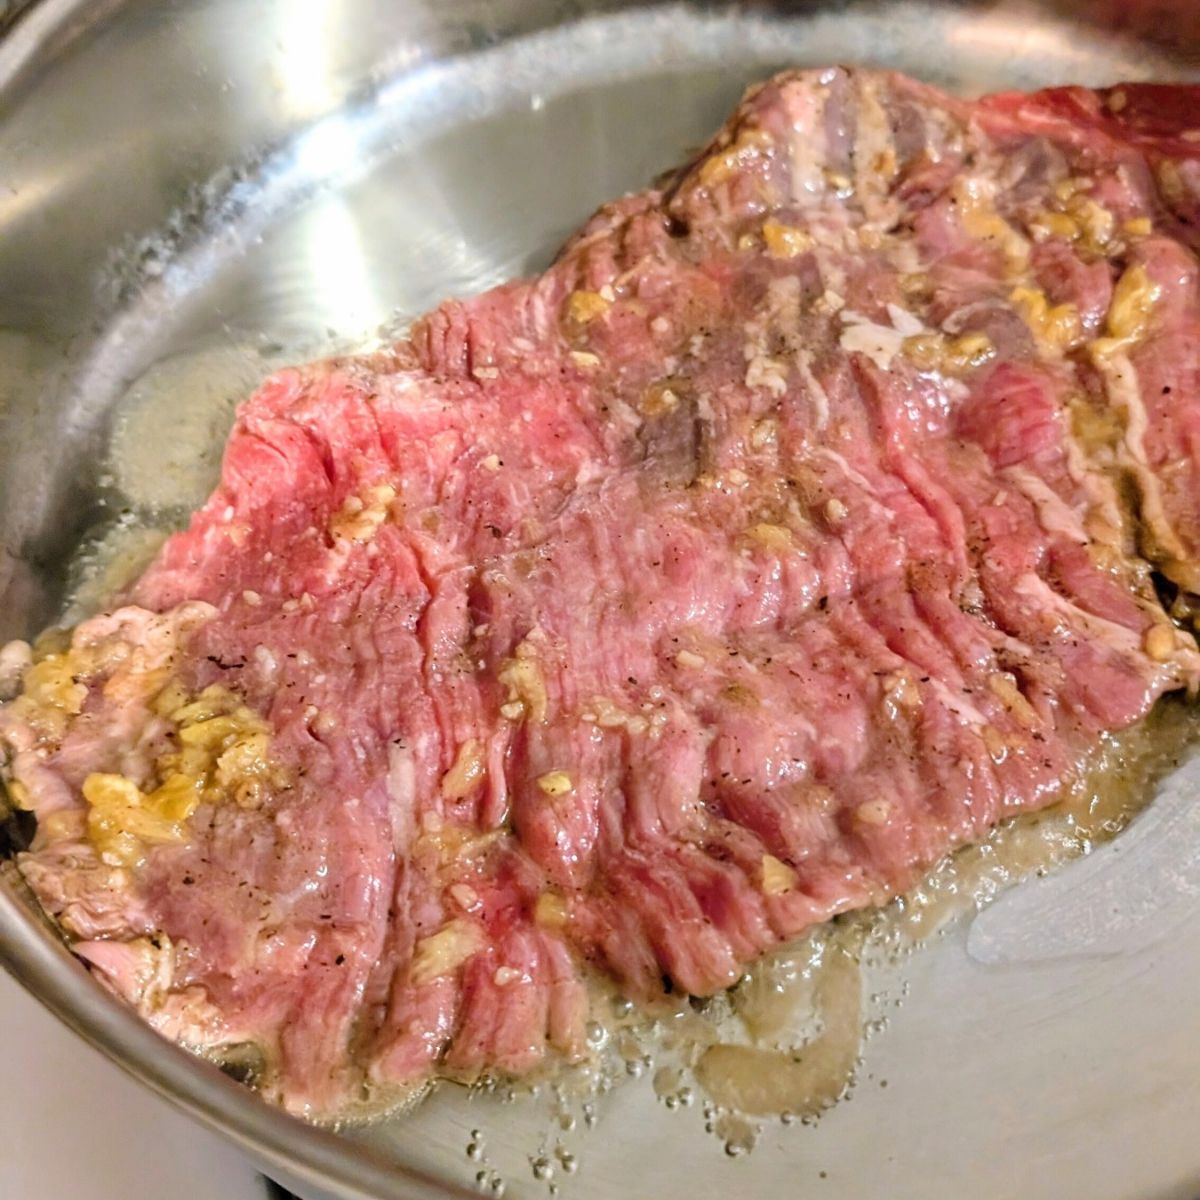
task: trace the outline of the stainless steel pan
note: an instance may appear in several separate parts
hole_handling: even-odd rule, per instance
[[[474,290],[539,265],[592,206],[677,160],[716,126],[746,82],[784,64],[850,61],[890,64],[969,91],[1052,82],[1200,78],[1200,4],[1193,0],[1012,3],[649,5],[598,0],[43,0],[0,6],[0,641],[32,632],[103,588],[95,566],[120,549],[130,561],[204,495],[231,403],[273,365],[384,334],[447,293]],[[510,1103],[448,1087],[412,1115],[340,1134],[308,1128],[272,1110],[219,1072],[166,1044],[97,988],[29,907],[9,863],[0,877],[0,960],[50,1008],[133,1075],[239,1144],[261,1167],[308,1196],[428,1197],[474,1190],[544,1197],[552,1185],[579,1197],[707,1194],[956,1197],[1194,1197],[1200,1190],[1194,1115],[1200,1096],[1200,943],[1188,873],[1161,858],[1190,811],[1195,785],[1185,770],[1175,782],[1149,871],[1161,871],[1172,903],[1114,943],[971,955],[962,929],[900,968],[909,997],[868,1049],[856,1094],[811,1129],[764,1127],[755,1154],[733,1160],[706,1131],[699,1108],[669,1112],[643,1078],[598,1099],[593,1129],[550,1122],[547,1095]]]

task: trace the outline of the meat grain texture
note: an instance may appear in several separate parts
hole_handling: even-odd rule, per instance
[[[964,102],[899,75],[836,69],[782,74],[752,91],[715,141],[662,187],[618,200],[593,216],[545,274],[437,308],[389,351],[276,373],[239,410],[217,492],[116,607],[25,662],[18,646],[4,660],[23,693],[0,711],[10,792],[39,819],[23,874],[90,967],[166,1035],[199,1049],[252,1041],[265,1051],[264,1092],[297,1113],[326,1117],[372,1090],[406,1089],[434,1076],[527,1072],[550,1055],[582,1055],[591,971],[644,1000],[671,988],[703,996],[728,986],[765,950],[838,913],[888,900],[942,856],[1012,814],[1046,805],[1108,733],[1138,721],[1164,692],[1198,685],[1200,654],[1184,619],[1200,583],[1200,130],[1200,89],[1133,85],[1100,93],[1074,88]]]

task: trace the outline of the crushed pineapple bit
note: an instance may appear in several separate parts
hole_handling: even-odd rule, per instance
[[[1106,336],[1093,341],[1090,348],[1095,356],[1102,357],[1123,351],[1142,339],[1148,330],[1150,316],[1162,290],[1149,276],[1142,264],[1136,262],[1123,272],[1114,289],[1106,319]]]
[[[548,696],[540,667],[534,657],[535,649],[526,639],[517,646],[513,657],[507,660],[498,673],[498,681],[508,690],[507,703],[501,707],[501,712],[509,719],[515,719],[510,705],[521,704],[521,709],[515,716],[527,715],[540,722],[546,719]]]
[[[1062,352],[1073,348],[1079,344],[1082,338],[1082,327],[1077,309],[1070,302],[1051,306],[1043,290],[1020,286],[1011,291],[1010,300],[1038,343],[1045,349],[1055,352]]]
[[[744,129],[730,146],[711,155],[700,168],[699,176],[701,184],[706,187],[711,187],[727,179],[743,164],[759,156],[762,151],[772,145],[770,135],[759,129]]]
[[[560,770],[553,770],[540,776],[537,781],[539,789],[545,794],[551,797],[557,797],[570,793],[575,788],[571,777],[567,772]]]
[[[561,928],[566,924],[568,912],[566,901],[560,894],[553,892],[542,892],[536,902],[534,916],[537,924],[545,928]]]
[[[392,485],[382,484],[367,488],[362,496],[349,496],[330,522],[329,531],[332,538],[343,541],[369,542],[388,517],[397,493]]]
[[[787,225],[772,218],[768,218],[762,226],[762,235],[769,255],[776,258],[787,259],[799,256],[811,250],[814,244],[812,236],[802,229]]]
[[[472,792],[482,779],[486,770],[482,744],[479,740],[472,738],[463,743],[459,749],[454,763],[444,775],[441,782],[442,795],[448,799],[455,800],[464,798]]]
[[[762,892],[769,896],[779,896],[791,891],[797,883],[796,873],[790,866],[770,853],[763,855],[760,868],[760,880]]]
[[[1147,216],[1141,216],[1128,219],[1123,223],[1122,230],[1128,235],[1134,237],[1149,236],[1153,231],[1153,225],[1151,219]]]
[[[789,529],[783,526],[766,522],[760,522],[750,527],[747,531],[747,536],[753,541],[769,550],[777,552],[783,552],[791,549],[793,545],[791,533]]]
[[[1175,630],[1171,625],[1161,622],[1152,625],[1145,633],[1143,645],[1147,656],[1156,662],[1164,662],[1171,658],[1176,648],[1176,641]]]
[[[474,921],[456,917],[435,933],[421,940],[416,944],[410,969],[410,980],[417,987],[454,972],[483,948],[484,942],[482,930]]]
[[[582,370],[591,370],[600,366],[602,360],[594,353],[586,351],[573,350],[569,352],[569,356],[576,367]]]
[[[689,650],[684,649],[677,652],[675,656],[675,661],[677,665],[683,668],[698,669],[704,667],[706,663],[704,657],[699,654]]]
[[[905,337],[901,344],[901,351],[919,370],[934,371],[946,375],[956,375],[983,364],[995,355],[994,347],[987,335],[980,332],[968,332],[952,339],[934,331]]]
[[[566,304],[567,315],[570,320],[581,325],[586,324],[606,313],[610,306],[610,302],[598,292],[586,290],[576,290],[568,296]]]

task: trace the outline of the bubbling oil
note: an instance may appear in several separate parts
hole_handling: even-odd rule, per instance
[[[1080,767],[1053,806],[1005,821],[980,843],[961,848],[937,863],[914,888],[883,908],[845,915],[756,963],[732,992],[713,1029],[694,1041],[685,1054],[699,1084],[721,1109],[743,1115],[814,1119],[848,1092],[861,1062],[867,1030],[864,973],[897,971],[906,955],[1024,879],[1050,871],[1116,836],[1151,801],[1157,781],[1181,764],[1196,740],[1195,708],[1183,698],[1168,697],[1132,729],[1105,735],[1096,751]]]

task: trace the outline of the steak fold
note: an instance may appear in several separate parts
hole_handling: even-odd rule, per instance
[[[238,411],[217,491],[114,610],[79,625],[68,644],[5,652],[22,693],[0,711],[10,791],[40,822],[23,874],[92,968],[167,1035],[197,1048],[253,1041],[264,1053],[263,1091],[298,1113],[329,1116],[373,1090],[409,1089],[437,1074],[525,1073],[552,1053],[582,1055],[592,970],[637,998],[725,989],[766,949],[835,914],[888,900],[942,856],[1013,814],[1049,804],[1110,732],[1137,722],[1164,692],[1198,685],[1200,654],[1186,622],[1200,581],[1200,131],[1200,89],[1137,85],[960,100],[898,75],[833,69],[783,74],[754,89],[712,144],[663,185],[602,208],[543,275],[437,308],[389,351],[276,373]]]

